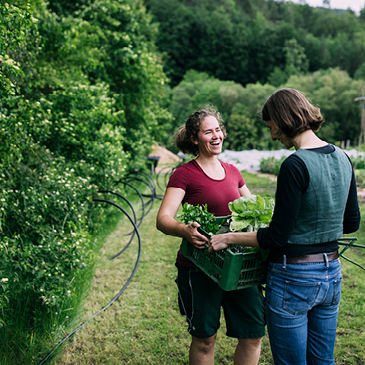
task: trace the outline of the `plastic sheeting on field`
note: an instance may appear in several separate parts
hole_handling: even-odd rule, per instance
[[[219,155],[218,157],[221,161],[232,164],[237,167],[240,171],[247,170],[260,170],[260,163],[261,159],[265,159],[274,157],[276,159],[281,159],[282,156],[288,156],[296,151],[290,150],[283,149],[271,151],[261,151],[254,149],[251,150],[237,151],[226,150]],[[344,150],[348,155],[356,158],[358,154],[358,151],[354,149],[350,150]],[[364,152],[360,152],[359,155],[364,156]]]

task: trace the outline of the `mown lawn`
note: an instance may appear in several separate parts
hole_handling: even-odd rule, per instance
[[[155,229],[155,218],[161,201],[157,200],[149,214],[145,217],[140,229],[142,248],[141,259],[135,277],[116,302],[105,311],[94,318],[61,346],[57,355],[47,363],[62,365],[121,364],[188,364],[188,349],[190,341],[184,318],[180,316],[177,305],[177,291],[174,283],[176,272],[174,264],[180,239],[166,236]],[[363,324],[365,312],[365,271],[342,259],[344,277],[342,298],[339,318],[337,342],[335,353],[336,365],[365,364],[365,335]],[[131,228],[127,221],[123,220],[118,229],[106,238],[100,257],[95,276],[78,321],[82,323],[107,304],[120,290],[129,278],[135,264],[138,252],[138,243],[136,238],[125,252],[114,260],[105,260],[120,250],[126,240],[125,233],[129,232]],[[224,319],[219,330],[215,358],[215,364],[233,364],[233,355],[236,340],[225,337]],[[251,192],[264,196],[275,193],[275,183],[268,179],[245,173],[243,173]],[[260,365],[273,364],[267,336],[263,341]],[[346,256],[365,266],[365,250],[352,248],[346,252]],[[365,244],[363,223],[356,235],[360,244]],[[69,334],[78,324],[62,329]],[[41,354],[40,359],[45,355]]]

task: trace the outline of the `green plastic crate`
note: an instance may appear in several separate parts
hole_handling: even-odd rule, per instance
[[[224,290],[229,291],[246,288],[259,285],[265,283],[267,274],[268,262],[262,260],[262,256],[260,252],[234,252],[230,247],[221,251],[209,253],[207,248],[203,249],[199,249],[183,238],[180,251],[183,255],[188,258],[213,280]],[[219,223],[227,217],[218,217],[216,222]]]

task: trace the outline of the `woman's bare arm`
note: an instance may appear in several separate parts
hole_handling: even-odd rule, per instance
[[[209,248],[209,252],[218,251],[224,249],[233,244],[251,247],[259,247],[257,239],[257,231],[251,232],[232,232],[224,234],[215,235],[211,237],[209,243],[210,247]]]
[[[202,247],[209,241],[206,237],[198,232],[197,228],[201,226],[196,222],[187,225],[183,223],[179,222],[175,219],[176,214],[185,194],[184,190],[177,188],[167,188],[157,216],[156,225],[157,229],[168,235],[185,238],[197,247]]]

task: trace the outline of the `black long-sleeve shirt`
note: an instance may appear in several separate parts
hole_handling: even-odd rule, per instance
[[[295,225],[299,213],[302,197],[309,185],[309,173],[304,163],[300,158],[293,154],[284,161],[281,167],[277,183],[276,197],[275,198],[276,202],[273,217],[269,227],[259,229],[257,237],[259,244],[261,248],[270,249],[271,254],[284,254],[288,256],[297,256],[301,255],[336,251],[338,248],[338,242],[334,241],[310,245],[288,244],[288,240]],[[350,189],[344,214],[343,225],[343,231],[345,234],[352,233],[358,230],[361,218],[358,204],[356,182],[353,171]],[[334,152],[334,147],[330,144],[324,147],[311,149],[316,152],[328,154]]]

